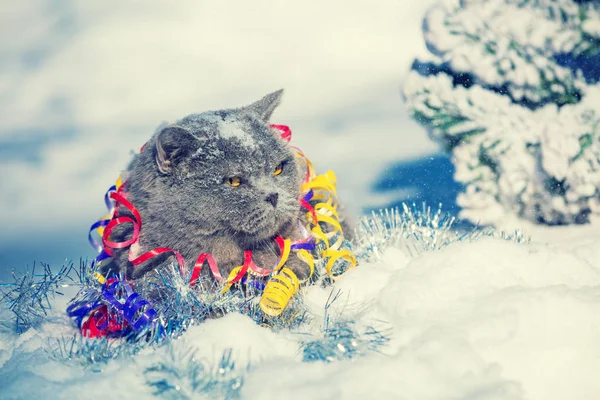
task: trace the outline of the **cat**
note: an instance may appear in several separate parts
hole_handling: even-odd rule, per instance
[[[253,250],[253,262],[264,268],[272,269],[279,259],[279,251],[273,239],[278,236],[298,240],[304,237],[298,222],[303,216],[298,202],[306,166],[280,135],[271,128],[269,120],[281,100],[283,90],[278,90],[245,107],[192,114],[172,124],[161,127],[147,143],[142,152],[135,157],[129,167],[128,180],[125,191],[127,198],[139,211],[143,223],[138,242],[130,249],[136,257],[154,248],[166,247],[180,251],[189,270],[201,253],[211,253],[225,279],[232,269],[243,264],[245,250]],[[135,267],[128,261],[129,249],[115,250],[114,255],[102,269],[104,274],[121,273],[129,280],[139,279],[149,272],[174,260],[173,255],[163,254]],[[300,279],[307,278],[309,271],[308,265],[291,255],[286,264]],[[112,240],[125,240],[132,235],[131,224],[123,224],[113,231]],[[204,265],[202,277],[207,277],[209,268]]]

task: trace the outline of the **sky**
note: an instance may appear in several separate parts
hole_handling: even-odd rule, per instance
[[[402,83],[414,58],[426,52],[421,32],[422,15],[435,2],[407,0],[300,2],[258,0],[206,2],[196,1],[132,1],[94,0],[78,1],[34,0],[6,3],[0,16],[0,223],[0,280],[13,269],[21,269],[35,261],[60,265],[65,258],[77,260],[95,254],[87,242],[88,226],[104,213],[102,196],[141,145],[146,142],[160,123],[175,120],[194,112],[246,105],[279,88],[285,89],[283,102],[273,117],[273,122],[291,126],[294,141],[313,161],[321,172],[331,168],[337,173],[340,196],[353,214],[394,203],[398,190],[377,190],[377,184],[405,160],[419,159],[436,153],[439,147],[428,138],[425,130],[409,117],[400,95]]]

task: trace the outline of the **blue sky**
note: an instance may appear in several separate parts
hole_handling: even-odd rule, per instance
[[[341,196],[356,215],[363,209],[392,204],[410,191],[372,190],[402,160],[417,159],[438,151],[423,129],[408,117],[400,95],[401,84],[414,58],[425,53],[420,27],[423,14],[433,1],[417,2],[410,0],[304,2],[242,1],[202,2],[133,1],[34,1],[5,3],[0,20],[0,214],[4,229],[0,232],[0,280],[13,268],[20,269],[36,260],[56,264],[67,258],[93,255],[86,243],[87,227],[103,213],[102,195],[131,157],[162,121],[171,121],[189,113],[247,104],[280,87],[286,90],[283,103],[274,116],[276,122],[290,125],[294,133],[294,142],[310,156],[320,170],[333,169],[338,175]]]

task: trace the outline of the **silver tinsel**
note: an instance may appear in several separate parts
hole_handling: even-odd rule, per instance
[[[372,326],[367,326],[360,329],[356,321],[340,317],[333,317],[330,312],[331,307],[335,301],[339,299],[341,293],[339,290],[335,292],[332,290],[325,305],[325,309],[322,332],[311,340],[304,341],[301,345],[302,360],[305,362],[314,362],[319,361],[326,362],[330,362],[364,356],[370,352],[377,351],[390,340],[389,332],[379,330]]]
[[[266,326],[276,330],[288,330],[299,326],[306,322],[308,317],[307,311],[300,296],[295,296],[282,314],[277,317],[271,317],[267,315],[260,309],[259,304],[262,292],[247,285],[243,287],[236,285],[222,295],[223,285],[217,282],[204,280],[198,283],[196,289],[187,285],[188,277],[182,277],[175,265],[170,266],[156,271],[136,285],[137,292],[150,301],[157,312],[162,316],[168,336],[177,337],[183,333],[189,326],[198,324],[210,318],[217,318],[231,312],[238,312],[250,317],[258,324]]]
[[[90,366],[124,356],[132,355],[149,346],[161,346],[180,336],[191,326],[199,324],[210,318],[217,318],[231,312],[238,312],[250,317],[258,324],[277,330],[291,330],[305,324],[310,318],[300,295],[295,297],[284,312],[278,317],[268,316],[259,308],[260,292],[251,288],[234,287],[228,292],[221,294],[222,285],[215,282],[203,282],[194,289],[188,286],[186,277],[182,277],[177,267],[172,265],[153,272],[144,279],[136,282],[136,292],[149,301],[160,316],[157,328],[138,335],[133,333],[120,339],[108,338],[88,339],[77,335],[50,341],[47,351],[52,358],[78,362]],[[93,303],[101,296],[101,285],[96,281],[87,279],[94,274],[85,265],[78,271],[72,268],[64,269],[65,273],[60,274],[60,278],[80,287],[79,293],[70,301],[74,302]],[[19,286],[12,290],[18,300],[15,307],[20,310],[19,321],[37,318],[41,312],[33,307],[25,308],[23,304],[31,304],[31,296],[26,296],[28,292]],[[40,296],[51,296],[50,286],[46,285],[36,292]],[[43,311],[49,311],[52,304],[48,301]],[[55,276],[48,272],[49,276]]]
[[[73,279],[77,272],[71,263],[66,264],[56,272],[52,271],[49,265],[41,263],[41,269],[34,263],[32,269],[22,274],[12,273],[13,283],[0,283],[0,303],[3,309],[12,312],[12,318],[4,312],[0,314],[2,319],[1,323],[6,327],[12,326],[16,332],[20,333],[45,321],[52,307],[51,300],[57,295],[62,295],[60,289],[77,283],[80,279]]]
[[[78,333],[71,336],[52,339],[48,341],[48,345],[45,350],[53,360],[61,362],[73,362],[85,367],[89,367],[93,370],[97,370],[105,363],[113,359],[134,355],[145,346],[120,340],[105,338],[86,338]]]
[[[305,342],[301,346],[302,358],[304,362],[313,362],[317,361],[330,362],[364,356],[370,352],[377,351],[390,340],[389,336],[385,333],[371,326],[361,329],[357,327],[355,322],[350,320],[343,320],[334,322],[323,331],[323,336],[317,339]]]
[[[198,361],[198,357],[190,352],[176,353],[170,343],[184,333],[189,327],[231,312],[238,312],[250,317],[258,324],[276,330],[298,332],[316,317],[306,309],[301,293],[294,297],[284,312],[279,317],[270,317],[264,314],[258,304],[262,293],[249,284],[235,286],[222,296],[220,284],[210,281],[199,282],[195,289],[188,286],[189,277],[182,277],[175,265],[155,271],[135,284],[135,291],[150,303],[160,316],[160,335],[158,330],[116,339],[89,339],[77,334],[49,341],[46,351],[53,361],[82,365],[96,372],[101,370],[103,363],[116,359],[135,355],[150,347],[170,355],[145,369],[144,376],[147,383],[158,396],[170,398],[189,398],[200,393],[219,398],[237,398],[248,367],[236,368],[230,352],[225,352],[218,361]],[[413,255],[440,249],[454,242],[476,240],[482,237],[494,237],[519,243],[527,241],[520,232],[508,235],[488,229],[454,230],[454,218],[426,207],[421,210],[404,206],[403,210],[384,210],[363,219],[358,227],[354,247],[360,262],[376,261],[388,247],[398,247]],[[102,287],[93,277],[93,270],[83,261],[78,269],[68,264],[55,273],[45,264],[41,271],[33,270],[23,275],[14,275],[14,283],[2,284],[2,309],[9,311],[2,327],[19,333],[47,321],[52,307],[52,296],[61,295],[60,287],[75,285],[81,289],[73,301],[93,302],[101,296]],[[331,315],[330,308],[340,294],[333,292],[325,306],[325,316],[320,333],[311,336],[298,345],[304,362],[329,362],[360,357],[381,349],[389,340],[389,332],[374,325],[364,325],[345,317]],[[317,279],[314,283],[326,285],[325,279]]]
[[[424,204],[419,210],[414,202],[411,208],[406,204],[402,204],[402,210],[397,208],[381,210],[377,213],[373,212],[371,216],[362,218],[356,230],[355,244],[354,248],[357,258],[361,261],[370,262],[379,260],[384,251],[391,247],[400,248],[412,257],[425,252],[437,250],[456,242],[464,241],[471,242],[484,237],[493,237],[518,243],[525,243],[529,241],[520,230],[513,233],[498,232],[492,228],[473,227],[469,228],[455,228],[456,218],[449,214],[443,213],[441,205],[434,210]]]
[[[191,348],[184,352],[178,352],[174,350],[173,346],[169,346],[166,359],[157,362],[144,370],[144,375],[146,382],[153,390],[153,394],[167,399],[191,399],[201,393],[210,398],[225,399],[239,399],[239,393],[244,381],[244,376],[249,367],[238,369],[232,357],[231,350],[225,350],[218,362],[198,358]]]

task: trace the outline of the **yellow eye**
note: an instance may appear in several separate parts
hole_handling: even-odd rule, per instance
[[[276,168],[273,173],[274,176],[280,175],[283,171],[284,166],[284,162],[281,162]]]
[[[225,181],[227,184],[233,187],[237,187],[241,185],[241,179],[238,177],[229,177],[231,178],[226,178]]]

